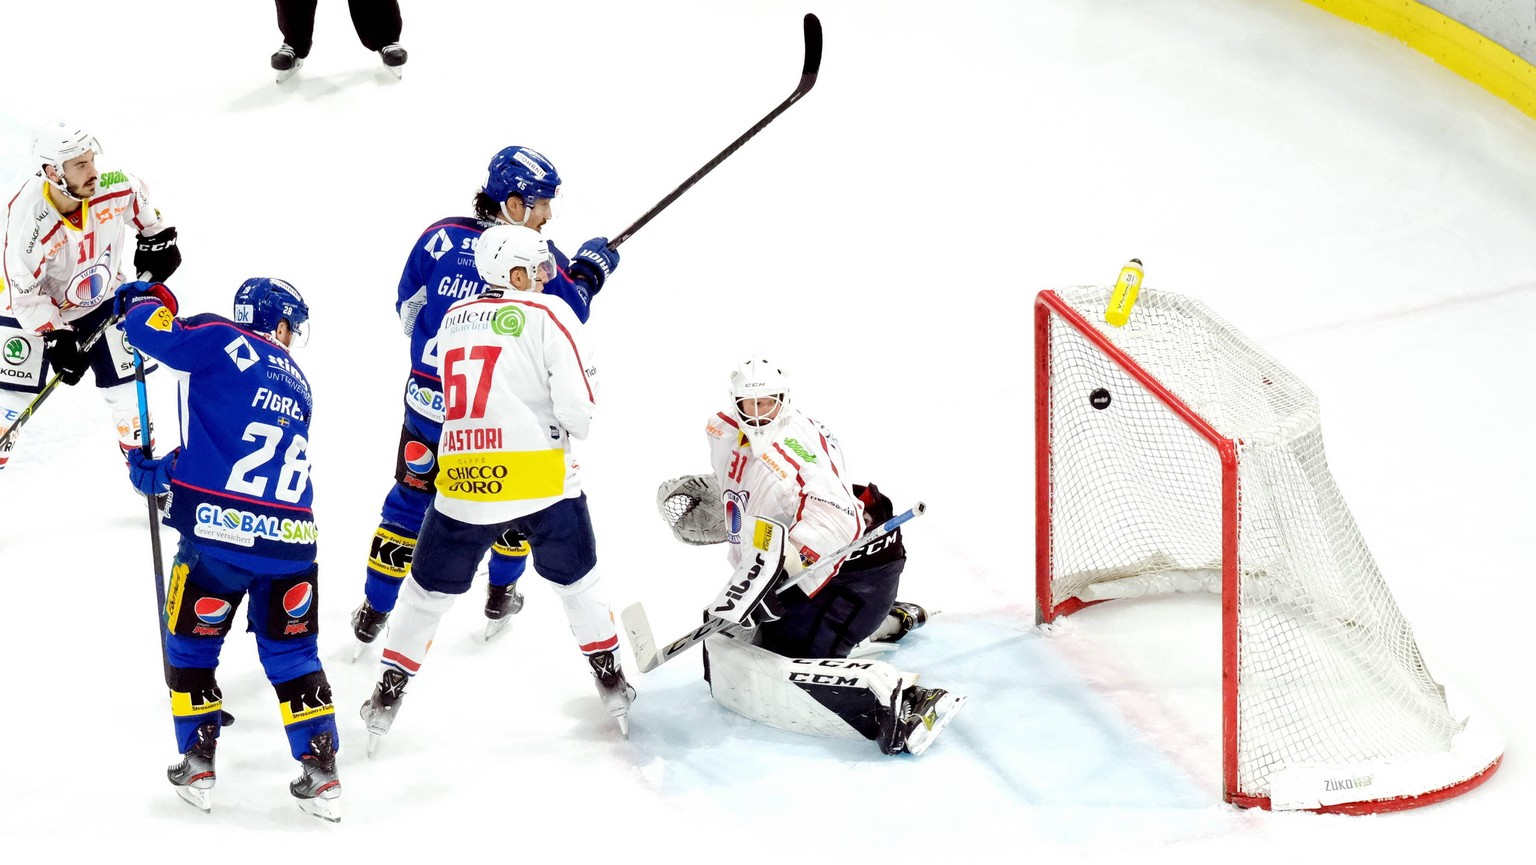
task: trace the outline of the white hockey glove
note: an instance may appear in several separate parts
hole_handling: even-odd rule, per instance
[[[685,476],[666,481],[659,486],[657,494],[658,511],[678,540],[693,545],[707,545],[726,542],[727,529],[721,504],[721,490],[713,474]]]

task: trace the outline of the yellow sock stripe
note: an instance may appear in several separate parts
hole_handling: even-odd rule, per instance
[[[297,723],[328,715],[334,714],[334,706],[330,703],[319,706],[301,706],[296,712],[292,703],[286,702],[280,702],[280,707],[283,723],[286,727]]]
[[[493,544],[493,551],[504,556],[515,557],[525,557],[529,555],[531,548],[528,542],[525,540],[519,543],[515,548],[510,548],[498,542]]]
[[[194,702],[194,695],[190,693],[170,691],[172,714],[176,717],[188,717],[218,711],[222,708],[222,699],[216,699],[209,701],[202,701],[202,693],[196,698],[201,702]]]
[[[1400,40],[1461,76],[1479,85],[1531,117],[1536,119],[1536,67],[1488,37],[1437,11],[1412,0],[1303,0],[1335,15]]]

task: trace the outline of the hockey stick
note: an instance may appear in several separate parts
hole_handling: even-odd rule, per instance
[[[642,604],[637,601],[622,612],[621,618],[629,635],[636,662],[641,672],[650,671],[715,633],[741,629],[736,624],[714,616],[708,616],[704,624],[685,635],[659,648],[655,645],[654,636]],[[910,509],[887,520],[860,538],[834,553],[824,557],[817,563],[776,588],[780,593],[799,583],[813,581],[846,557],[891,533],[908,521],[926,513],[926,504],[920,501]]]
[[[159,510],[160,496],[146,495],[147,501],[157,604],[157,621],[163,668],[169,670],[167,642],[168,638],[165,617],[166,603],[161,539],[159,531]],[[137,349],[133,349],[134,375],[139,414],[141,424],[140,449],[146,459],[153,457],[153,452],[143,357]]]
[[[19,413],[17,418],[5,432],[0,435],[0,452],[14,438],[23,424],[27,422],[37,409],[57,387],[61,381],[63,374],[55,373],[32,401]],[[82,353],[88,352],[103,335],[115,322],[116,318],[110,318],[96,330],[91,333],[80,347]]]
[[[816,81],[822,54],[822,33],[819,19],[813,14],[806,14],[804,18],[805,54],[802,75],[799,83],[788,98],[655,205],[637,220],[608,243],[609,248],[616,249],[642,227],[812,89]]]

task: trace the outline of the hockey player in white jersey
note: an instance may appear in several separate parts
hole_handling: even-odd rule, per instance
[[[691,543],[726,542],[729,560],[739,577],[753,563],[751,533],[760,516],[788,528],[783,560],[777,585],[788,589],[764,592],[760,605],[743,617],[756,628],[736,635],[717,634],[706,639],[706,673],[715,700],[746,716],[782,729],[832,737],[873,739],[886,754],[922,753],[960,708],[966,698],[913,684],[918,676],[883,661],[849,658],[853,646],[865,640],[893,642],[927,619],[923,608],[894,600],[905,554],[895,534],[815,575],[801,572],[858,539],[869,527],[865,506],[882,509],[881,519],[890,517],[890,502],[872,485],[851,484],[836,437],[828,428],[791,406],[789,382],[779,366],[761,355],[741,363],[731,374],[732,411],[718,413],[706,424],[714,475],[679,478],[662,485],[657,502],[679,538]],[[680,495],[696,501],[669,513],[668,508]]]
[[[419,671],[443,614],[468,589],[480,560],[505,530],[514,529],[532,542],[538,574],[554,584],[581,652],[587,657],[605,708],[627,735],[627,712],[634,695],[617,660],[618,636],[607,602],[600,596],[594,533],[570,442],[587,436],[595,406],[596,370],[583,342],[582,325],[567,303],[540,290],[556,273],[554,257],[538,232],[523,226],[500,225],[486,229],[476,246],[475,261],[487,292],[453,304],[442,319],[438,347],[446,406],[438,454],[436,494],[424,521],[410,572],[404,580],[383,651],[381,678],[360,711],[372,736],[370,750],[395,721],[409,680]]]
[[[123,269],[131,264],[134,272],[153,282],[164,282],[181,264],[176,231],[151,204],[143,181],[123,171],[99,169],[100,144],[87,130],[59,121],[35,132],[31,155],[37,171],[5,197],[5,228],[0,277],[0,433],[5,432],[42,390],[52,371],[67,385],[77,384],[90,369],[108,407],[124,453],[139,446],[140,438],[132,356],[120,337],[113,333],[90,341],[110,320],[113,291],[124,281]],[[16,440],[15,434],[0,447],[0,469],[4,469]]]

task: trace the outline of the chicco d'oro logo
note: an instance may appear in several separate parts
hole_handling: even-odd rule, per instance
[[[22,337],[13,337],[5,342],[3,348],[3,359],[7,364],[15,366],[26,362],[30,356],[31,352],[30,342]]]
[[[491,323],[493,332],[504,335],[520,336],[525,326],[525,316],[522,310],[516,306],[507,306],[497,311]]]

